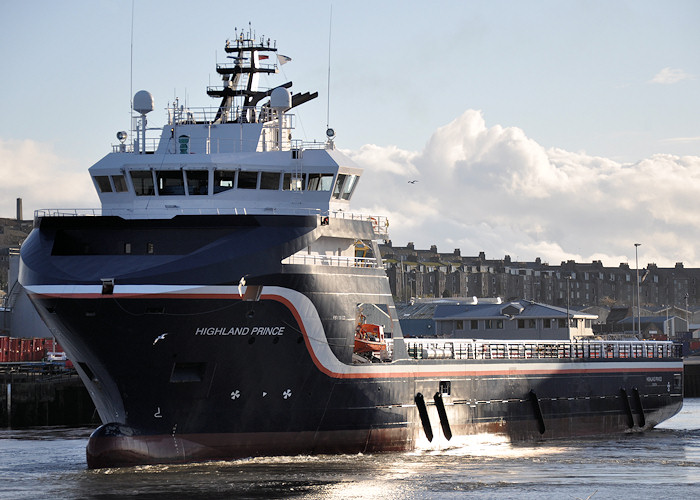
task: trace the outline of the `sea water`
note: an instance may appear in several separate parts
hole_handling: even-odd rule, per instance
[[[89,499],[146,498],[150,499],[279,498],[317,499],[418,499],[485,498],[592,499],[690,499],[700,496],[700,399],[686,399],[681,413],[652,431],[620,435],[606,438],[547,441],[514,445],[499,437],[484,435],[446,441],[439,437],[431,443],[424,441],[412,452],[395,453],[254,458],[189,465],[150,466],[88,470],[85,461],[85,446],[91,428],[40,428],[17,430],[0,430],[0,498],[25,499],[44,498]]]

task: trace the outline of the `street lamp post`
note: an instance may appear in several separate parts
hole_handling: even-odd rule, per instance
[[[642,244],[638,243],[634,243],[635,251],[636,273],[636,279],[637,311],[637,332],[641,337],[641,317],[640,310],[641,306],[640,301],[640,287],[639,278],[638,255],[638,247]],[[634,333],[634,317],[633,319],[633,335]]]
[[[570,284],[571,276],[566,276],[567,289],[566,314],[567,335],[570,337],[571,336],[570,327],[571,327],[570,320],[570,309],[569,305],[570,297]]]

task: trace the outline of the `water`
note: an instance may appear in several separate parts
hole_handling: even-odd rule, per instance
[[[515,446],[493,436],[476,436],[456,442],[422,443],[420,449],[412,452],[365,455],[315,456],[260,458],[192,465],[149,466],[118,469],[87,470],[85,462],[85,443],[92,429],[43,428],[27,430],[0,430],[0,498],[25,499],[45,497],[72,499],[115,499],[119,498],[162,499],[182,498],[197,499],[234,498],[363,499],[410,499],[493,498],[584,499],[695,498],[700,492],[700,399],[687,399],[681,413],[653,431],[591,440],[564,440]]]

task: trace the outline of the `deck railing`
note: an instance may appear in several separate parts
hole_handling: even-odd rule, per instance
[[[78,217],[117,216],[131,218],[167,218],[179,215],[293,215],[327,217],[338,219],[371,222],[375,234],[383,236],[388,234],[388,218],[384,216],[371,215],[340,211],[324,211],[312,208],[257,208],[235,207],[195,207],[167,206],[162,207],[142,208],[115,208],[111,209],[95,208],[73,208],[39,209],[34,211],[34,219],[35,223],[42,217]]]
[[[470,359],[477,360],[500,359],[606,359],[653,358],[681,358],[681,346],[670,341],[624,341],[586,340],[569,342],[565,341],[506,341],[459,339],[405,339],[409,357],[416,359]]]
[[[344,256],[330,256],[314,254],[296,254],[283,259],[282,264],[320,265],[324,266],[347,267],[357,267],[374,268],[378,267],[377,259],[373,258],[348,257]]]

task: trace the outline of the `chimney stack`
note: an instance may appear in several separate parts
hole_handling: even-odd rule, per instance
[[[22,221],[22,198],[17,198],[16,203],[16,213],[17,221],[20,222]]]

